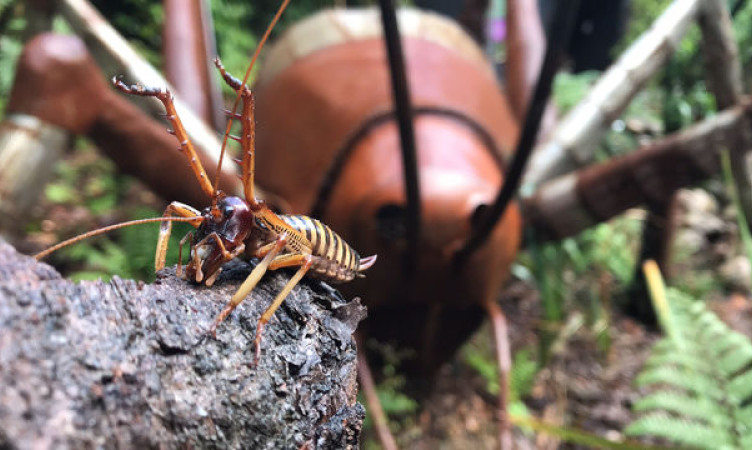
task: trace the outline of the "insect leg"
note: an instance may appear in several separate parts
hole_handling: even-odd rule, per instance
[[[243,154],[241,160],[242,181],[244,188],[244,194],[247,201],[251,203],[255,203],[254,182],[254,170],[255,164],[254,160],[255,142],[255,120],[254,116],[255,100],[254,94],[251,89],[241,81],[234,77],[225,70],[219,58],[215,58],[214,62],[225,82],[239,94],[243,102],[241,114],[235,117],[240,120],[242,127],[240,141]]]
[[[166,221],[161,223],[157,245],[155,259],[155,272],[164,268],[165,262],[172,226],[172,221]],[[192,207],[179,202],[173,202],[168,205],[163,214],[163,217],[197,217],[196,222],[189,222],[196,228],[202,219],[201,212]]]
[[[289,0],[284,0],[275,15],[258,44],[252,58],[241,84],[245,84],[248,79],[261,51],[271,32],[271,31],[279,20],[283,12],[291,1]],[[245,171],[246,163],[244,162],[243,174],[242,178],[247,202],[253,204],[257,204],[253,191],[254,187],[252,175],[254,167],[252,161],[248,166],[251,171]],[[233,116],[228,121],[221,149],[217,172],[220,173],[222,159],[224,154],[228,138],[232,123]],[[232,109],[231,116],[237,111],[238,99],[236,98]],[[246,115],[244,110],[243,116],[253,121],[252,116]],[[246,174],[251,173],[250,182]],[[247,147],[243,147],[245,153]],[[250,147],[251,152],[254,147]]]
[[[214,189],[205,171],[192,143],[189,138],[185,129],[177,113],[174,103],[172,94],[166,89],[148,88],[138,85],[134,85],[128,86],[115,76],[112,81],[115,87],[119,90],[127,94],[149,97],[155,97],[163,103],[166,111],[166,117],[173,126],[172,134],[174,134],[180,144],[180,149],[186,157],[200,185],[202,190],[209,198],[213,198],[214,193]]]
[[[233,296],[230,301],[215,320],[210,329],[210,333],[215,334],[217,326],[236,308],[255,287],[267,270],[271,262],[286,245],[286,234],[279,235],[277,240],[270,245],[265,246],[257,252],[257,256],[264,252],[268,252],[259,263],[252,271]]]
[[[214,63],[216,67],[219,71],[226,84],[236,91],[236,94],[240,90],[241,86],[245,88],[246,91],[250,91],[249,87],[243,85],[243,82],[227,72],[221,61],[219,57],[214,59]]]
[[[302,266],[287,283],[275,298],[270,306],[264,312],[258,322],[254,343],[255,347],[255,363],[257,363],[260,357],[262,333],[265,325],[271,318],[275,312],[291,291],[299,282],[312,265],[313,259],[311,255],[305,255],[298,254],[294,255],[283,255],[277,259],[277,268],[282,267],[288,267],[298,265]]]
[[[187,234],[180,240],[179,245],[178,262],[176,270],[176,274],[179,278],[182,274],[182,254],[185,243],[190,240],[193,236],[193,231]]]
[[[278,256],[271,262],[269,266],[269,270],[276,270],[282,268],[300,266],[304,265],[309,255],[297,254],[287,254]]]
[[[194,245],[194,248],[198,248],[204,245],[208,241],[212,240],[222,254],[223,263],[228,261],[238,256],[245,251],[245,244],[242,243],[230,252],[226,248],[221,238],[215,231],[206,236]],[[203,280],[204,275],[201,269],[201,263],[198,251],[194,251],[192,263],[196,269],[195,281],[201,283]],[[209,275],[205,282],[206,286],[211,287],[222,269],[221,268]]]

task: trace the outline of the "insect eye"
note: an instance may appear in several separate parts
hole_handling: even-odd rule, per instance
[[[225,206],[224,208],[223,206],[222,212],[225,217],[229,217],[234,211],[234,208],[231,206]]]

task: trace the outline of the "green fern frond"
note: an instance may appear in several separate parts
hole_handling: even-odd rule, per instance
[[[731,379],[728,388],[729,392],[739,401],[743,401],[752,397],[752,371],[749,370]]]
[[[701,357],[697,354],[682,352],[676,352],[671,340],[665,339],[657,342],[654,347],[652,353],[644,365],[647,367],[658,367],[666,365],[689,368],[687,369],[699,370],[705,365]]]
[[[653,347],[652,354],[636,381],[639,386],[650,389],[652,393],[634,403],[634,409],[640,416],[624,430],[627,435],[659,437],[681,445],[704,449],[739,449],[752,448],[752,357],[752,344],[746,337],[729,329],[704,303],[672,289],[663,290],[662,281],[656,270],[646,266],[646,272],[654,271],[648,277],[659,289],[650,289],[660,307],[661,323],[670,327],[665,338]]]
[[[727,373],[734,373],[752,364],[752,349],[741,343],[746,341],[742,341],[740,342],[734,342],[734,345],[721,352],[721,358],[719,362],[723,371]],[[744,337],[736,334],[732,337],[728,337],[728,341],[736,341],[744,339]]]
[[[737,415],[737,417],[742,424],[747,428],[752,428],[752,407],[746,407],[740,411]],[[752,438],[752,434],[750,437]]]
[[[633,406],[633,410],[637,412],[662,410],[666,412],[701,422],[705,422],[709,425],[727,427],[733,425],[718,402],[712,401],[706,398],[690,396],[683,392],[662,390],[651,394],[637,401]]]
[[[636,380],[637,385],[643,387],[657,385],[663,385],[681,389],[689,393],[694,394],[702,395],[716,399],[720,399],[724,396],[724,392],[720,386],[718,386],[717,381],[704,374],[689,371],[684,368],[680,368],[668,366],[647,368],[642,372],[638,376]]]
[[[700,449],[737,449],[729,439],[727,434],[720,430],[712,428],[704,424],[693,422],[683,418],[676,418],[660,412],[654,412],[643,416],[630,424],[625,430],[626,434],[634,436],[650,436],[663,438],[687,448]]]

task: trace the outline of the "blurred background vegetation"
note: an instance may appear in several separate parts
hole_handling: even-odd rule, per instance
[[[540,296],[542,338],[539,343],[524,346],[514,354],[512,411],[526,411],[523,400],[531,394],[536,376],[546,366],[547,356],[576,332],[591,336],[604,359],[609,353],[614,335],[613,306],[628,302],[627,291],[633,279],[644,214],[637,210],[558,243],[536,244],[534,237],[513,270],[515,277],[535,287]],[[56,167],[54,181],[47,186],[44,197],[34,211],[35,220],[26,227],[29,236],[39,242],[53,242],[109,222],[161,215],[164,203],[131,178],[118,173],[112,163],[102,158],[88,142],[80,139],[73,153]],[[598,151],[601,161],[631,151],[643,144],[716,113],[714,98],[706,89],[697,26],[693,27],[669,63],[634,100],[624,116],[617,120]],[[153,254],[157,235],[156,226],[126,228],[109,236],[77,244],[57,254],[51,262],[76,279],[120,277],[153,280]],[[276,0],[211,0],[218,51],[231,73],[243,73],[258,38],[279,6]],[[162,6],[152,0],[97,0],[93,2],[114,26],[156,67],[160,66]],[[4,109],[21,45],[24,27],[23,11],[27,6],[23,1],[0,0],[0,112]],[[717,266],[704,262],[688,264],[696,255],[692,249],[676,249],[675,265],[689,269],[676,272],[672,283],[698,299],[726,295],[734,286],[717,275]],[[386,363],[379,391],[386,411],[396,420],[396,429],[409,430],[415,426],[416,402],[401,392],[404,382],[396,369],[401,355],[385,347]],[[483,379],[488,394],[498,394],[496,367],[488,333],[481,333],[461,350],[460,360]],[[749,93],[752,82],[752,2],[729,0],[745,78],[745,90]],[[627,34],[614,51],[617,55],[653,22],[670,0],[633,0]],[[591,72],[574,75],[563,73],[557,77],[554,98],[562,113],[576,105],[599,74]],[[294,0],[273,34],[278,35],[290,24],[323,7],[332,6],[332,1]],[[719,177],[704,184],[723,210],[731,203],[725,181]],[[176,262],[177,242],[187,229],[177,225],[168,261]],[[729,238],[737,253],[742,253],[737,234]]]

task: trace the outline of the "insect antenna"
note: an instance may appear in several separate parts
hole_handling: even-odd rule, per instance
[[[284,0],[274,17],[267,28],[262,38],[256,48],[248,68],[242,80],[242,84],[235,99],[232,109],[228,116],[227,124],[222,142],[215,180],[215,191],[214,196],[216,199],[216,194],[219,188],[219,174],[221,173],[222,161],[225,153],[228,140],[234,117],[235,117],[240,102],[242,91],[242,86],[246,85],[250,76],[251,72],[260,53],[272,30],[279,20],[282,14],[291,0]],[[253,192],[253,186],[248,187],[244,186],[245,192]],[[255,170],[252,166],[251,171]],[[252,121],[256,119],[251,118]],[[250,149],[252,152],[254,149]]]
[[[415,276],[416,264],[421,224],[421,208],[415,134],[413,122],[413,109],[411,103],[401,37],[399,30],[394,2],[390,0],[378,0],[387,54],[393,99],[399,130],[406,204],[406,214],[405,218],[407,246],[405,252],[404,261],[405,273],[410,277]]]
[[[472,253],[485,243],[497,223],[502,217],[507,207],[520,186],[526,165],[533,150],[547,102],[551,92],[554,76],[562,60],[570,41],[580,6],[580,0],[569,0],[557,3],[553,17],[557,19],[551,23],[547,40],[546,51],[531,100],[523,123],[523,127],[508,171],[505,175],[505,179],[494,201],[487,210],[473,226],[466,242],[454,255],[454,263],[459,266],[465,262]]]
[[[73,237],[52,246],[38,253],[33,256],[36,260],[40,260],[58,250],[88,238],[109,232],[118,229],[130,226],[144,224],[170,221],[175,222],[194,222],[204,220],[199,216],[195,217],[159,217],[133,220],[112,225],[93,230]]]

